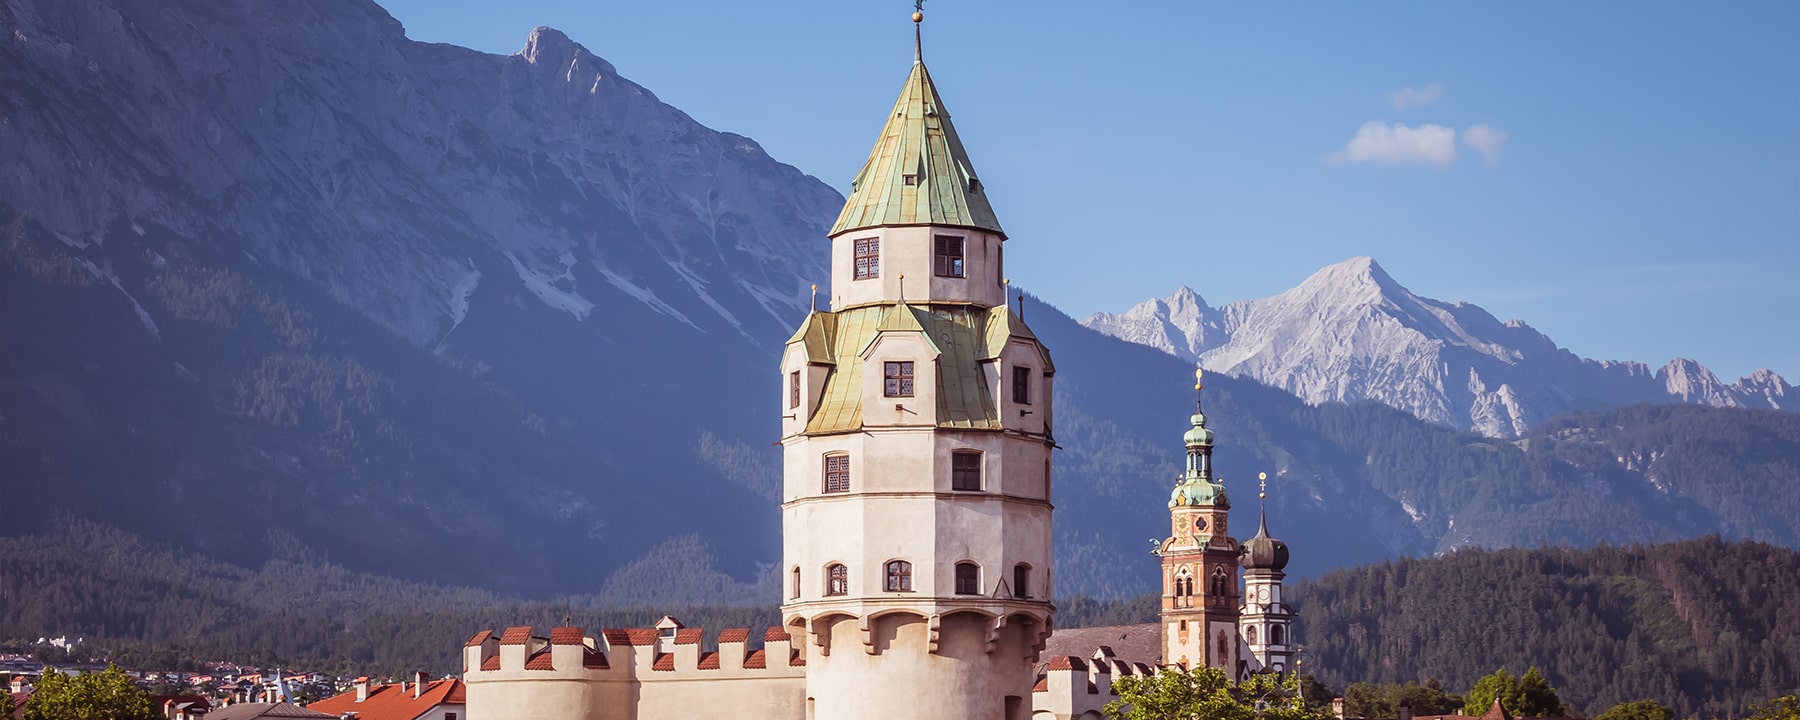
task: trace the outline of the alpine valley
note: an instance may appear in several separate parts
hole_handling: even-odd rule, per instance
[[[216,562],[252,568],[295,556],[394,578],[477,587],[512,598],[584,593],[603,605],[771,604],[779,551],[776,352],[808,308],[808,285],[827,277],[825,232],[844,199],[836,189],[768,156],[753,140],[703,127],[559,32],[541,27],[510,57],[408,40],[400,24],[367,0],[0,0],[0,353],[0,534],[47,537],[97,525]],[[1725,386],[1694,364],[1664,370],[1579,360],[1524,326],[1411,295],[1367,260],[1351,260],[1274,299],[1211,309],[1190,292],[1088,326],[1029,300],[1025,319],[1056,355],[1055,576],[1059,593],[1127,598],[1152,589],[1157,567],[1143,540],[1161,532],[1194,398],[1187,389],[1196,357],[1238,376],[1209,381],[1205,406],[1219,435],[1217,463],[1247,528],[1255,512],[1253,477],[1270,472],[1270,523],[1296,549],[1296,573],[1463,547],[1650,542],[1714,535],[1799,547],[1800,414],[1790,414],[1792,387],[1770,373]],[[1014,237],[1010,251],[1031,253],[1032,237]]]

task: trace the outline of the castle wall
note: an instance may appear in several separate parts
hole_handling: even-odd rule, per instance
[[[994,620],[974,613],[956,613],[938,618],[935,633],[929,619],[908,613],[893,613],[872,619],[868,647],[856,619],[844,617],[824,623],[830,650],[809,659],[808,700],[814,704],[815,717],[867,720],[911,720],[917,718],[987,718],[1019,720],[1030,718],[1036,633],[1028,624],[1006,624],[994,630]]]
[[[674,638],[660,638],[655,630],[607,630],[597,637],[587,637],[577,628],[556,628],[548,638],[531,635],[531,628],[511,628],[498,639],[484,632],[463,648],[468,717],[486,720],[650,720],[665,718],[724,718],[758,720],[805,720],[805,661],[784,631],[772,629],[766,633],[764,649],[747,650],[748,630],[722,631],[716,652],[702,652],[703,639],[701,630],[681,628]]]

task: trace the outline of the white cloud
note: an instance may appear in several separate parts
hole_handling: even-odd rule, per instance
[[[1421,88],[1406,87],[1398,91],[1387,94],[1395,110],[1405,110],[1411,107],[1422,107],[1432,104],[1442,93],[1442,87],[1436,83],[1428,83]]]
[[[1364,124],[1341,152],[1335,154],[1329,159],[1339,163],[1372,162],[1380,164],[1425,164],[1446,166],[1454,162],[1457,153],[1454,129],[1433,124],[1425,124],[1415,128],[1400,124],[1390,125],[1380,121],[1371,121]]]
[[[1463,134],[1463,143],[1481,154],[1484,159],[1484,164],[1491,167],[1498,164],[1500,151],[1509,138],[1508,133],[1485,125],[1475,125],[1466,129]]]

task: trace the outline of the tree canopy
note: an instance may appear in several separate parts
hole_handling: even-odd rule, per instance
[[[1399,718],[1398,708],[1404,701],[1409,703],[1415,716],[1453,714],[1464,707],[1464,699],[1445,691],[1436,679],[1431,679],[1422,685],[1417,683],[1391,684],[1351,683],[1344,692],[1347,716],[1372,720],[1390,720]]]
[[[1750,720],[1800,720],[1800,695],[1791,694],[1776,698],[1755,708]]]
[[[1618,704],[1597,716],[1596,720],[1675,720],[1672,709],[1653,699],[1643,699]]]
[[[1234,682],[1221,670],[1209,666],[1185,670],[1167,669],[1149,676],[1123,676],[1114,679],[1114,688],[1119,698],[1105,706],[1106,715],[1114,720],[1168,720],[1198,718],[1210,720],[1326,720],[1327,714],[1320,708],[1307,706],[1298,676],[1256,675],[1240,683]]]
[[[1479,716],[1488,710],[1498,698],[1504,709],[1516,717],[1564,717],[1568,715],[1560,698],[1538,668],[1533,666],[1523,676],[1514,676],[1503,667],[1477,681],[1465,697],[1464,715]]]
[[[110,665],[103,672],[66,675],[53,669],[46,669],[23,713],[23,720],[160,720],[161,716],[157,711],[149,694],[140,688],[117,665]]]

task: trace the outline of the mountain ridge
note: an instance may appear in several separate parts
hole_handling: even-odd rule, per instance
[[[1787,381],[1766,368],[1727,386],[1699,363],[1679,358],[1658,369],[1632,361],[1597,361],[1575,356],[1521,320],[1501,321],[1474,304],[1443,302],[1414,294],[1389,275],[1374,259],[1363,255],[1324,267],[1291,289],[1261,300],[1236,301],[1215,309],[1185,285],[1166,298],[1153,298],[1120,314],[1094,313],[1083,325],[1226,373],[1249,377],[1286,389],[1311,403],[1375,400],[1439,424],[1498,437],[1518,437],[1536,424],[1564,411],[1647,402],[1692,402],[1725,407],[1797,408]]]

